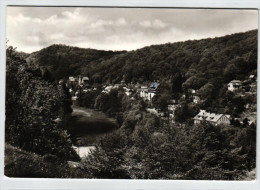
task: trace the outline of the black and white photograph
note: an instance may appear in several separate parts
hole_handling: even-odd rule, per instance
[[[100,179],[192,180],[256,181],[257,84],[258,24],[258,9],[159,8],[87,7],[7,6],[6,11],[6,77],[5,100],[5,136],[4,175],[11,178],[57,178]]]

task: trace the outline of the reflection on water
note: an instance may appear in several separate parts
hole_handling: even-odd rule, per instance
[[[75,145],[82,147],[92,147],[97,143],[98,143],[101,138],[107,134],[112,132],[113,131],[117,128],[117,125],[115,120],[108,117],[103,113],[99,111],[91,109],[88,109],[80,107],[73,107],[73,110],[72,117],[69,123],[69,129],[72,135],[72,140]],[[82,150],[87,150],[86,148],[82,148]]]

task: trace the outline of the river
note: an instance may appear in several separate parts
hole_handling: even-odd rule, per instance
[[[68,126],[71,132],[73,144],[77,147],[76,152],[81,156],[86,155],[90,152],[88,151],[93,150],[93,146],[105,135],[110,133],[116,129],[117,125],[115,120],[108,117],[103,113],[99,111],[93,109],[89,109],[80,107],[73,106],[72,118],[68,124]]]

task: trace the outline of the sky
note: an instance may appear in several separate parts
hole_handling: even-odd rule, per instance
[[[28,53],[34,52],[53,44],[62,44],[79,47],[106,50],[133,50],[155,44],[161,44],[196,39],[211,38],[239,32],[243,32],[258,28],[258,10],[205,9],[189,9],[137,8],[99,8],[77,7],[7,7],[6,38],[9,40],[8,45],[16,46],[18,51],[22,51]]]

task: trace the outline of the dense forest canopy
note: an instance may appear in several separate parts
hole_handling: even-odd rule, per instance
[[[214,84],[220,84],[224,82],[228,82],[234,78],[241,79],[247,76],[253,70],[256,74],[257,58],[257,30],[229,35],[222,37],[197,40],[164,44],[160,45],[154,45],[133,51],[120,51],[116,52],[110,51],[104,51],[65,46],[66,45],[53,45],[34,53],[27,57],[27,61],[36,64],[52,73],[56,80],[73,75],[83,74],[91,76],[93,82],[98,83],[117,83],[124,77],[127,82],[141,82],[157,80],[167,80],[176,73],[180,72],[185,82],[185,87],[190,87],[198,89],[204,85],[208,80]],[[199,81],[193,84],[189,81]]]

